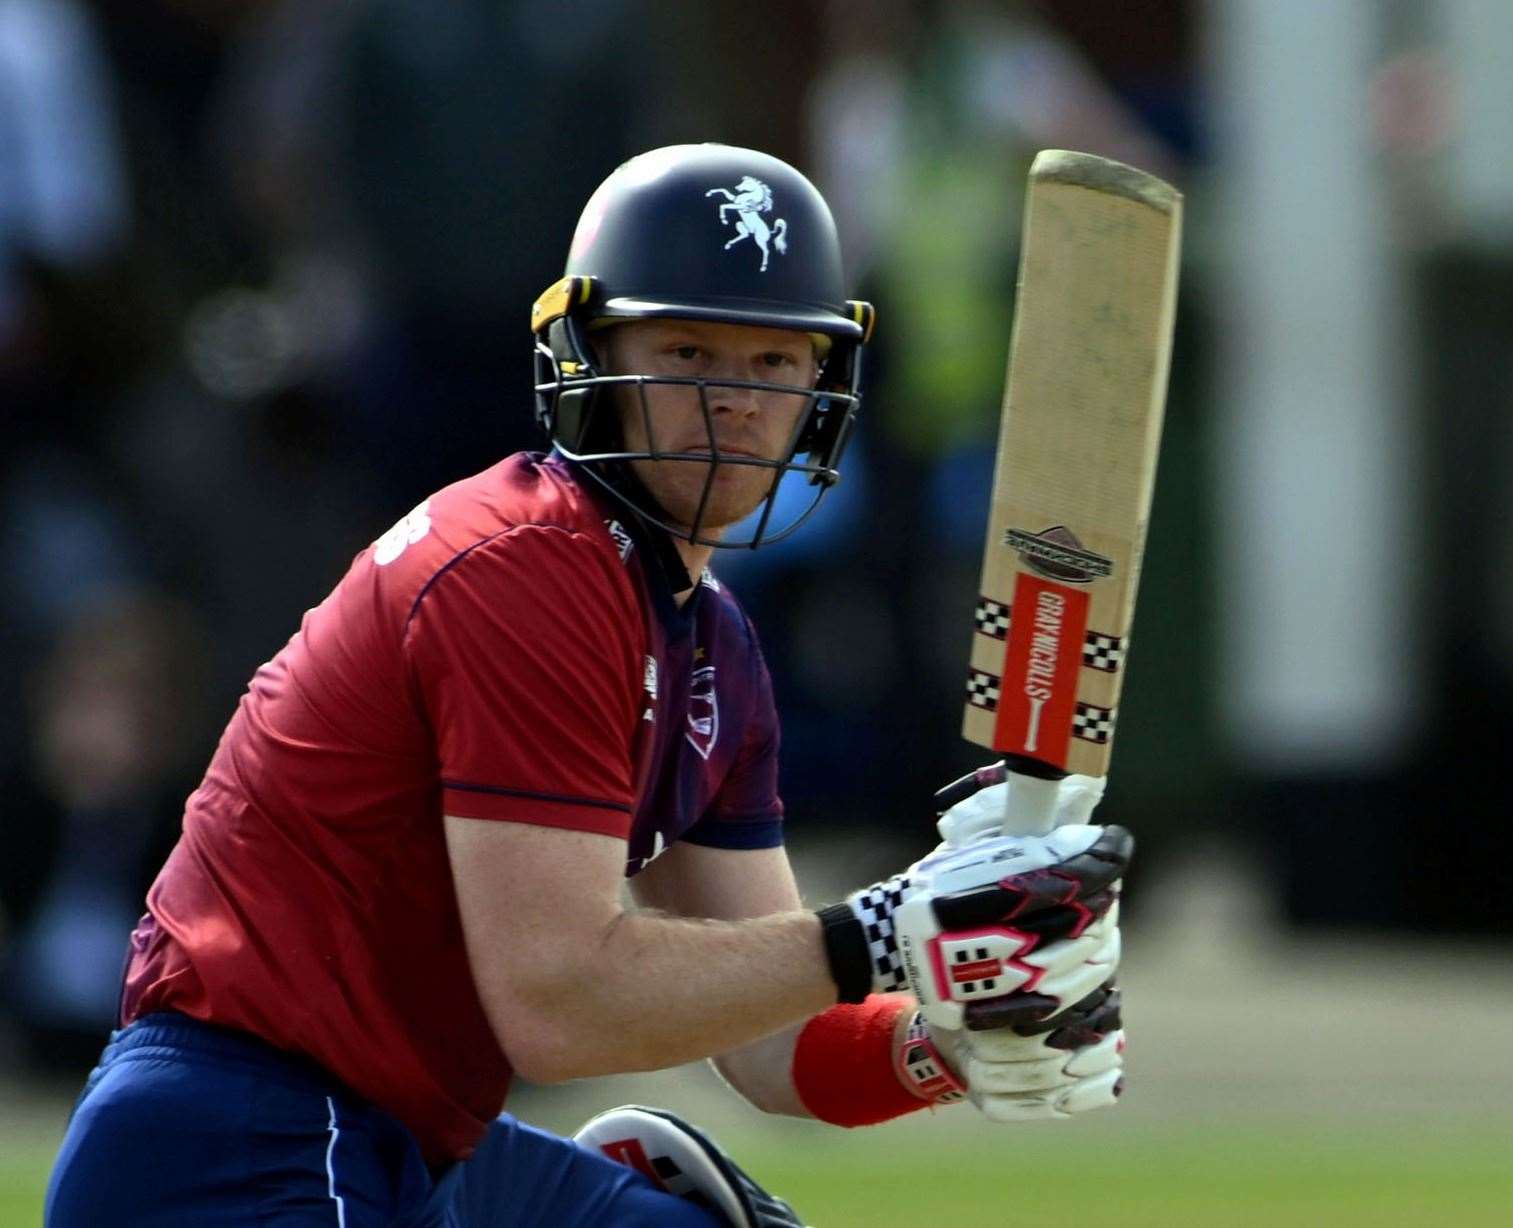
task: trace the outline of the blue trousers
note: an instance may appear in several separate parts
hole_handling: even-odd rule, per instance
[[[219,1228],[562,1228],[573,1225],[610,1225],[631,1228],[719,1228],[712,1214],[666,1193],[638,1172],[504,1114],[492,1125],[472,1158],[436,1174],[427,1169],[412,1134],[394,1118],[359,1099],[317,1066],[274,1049],[251,1035],[205,1025],[178,1014],[155,1014],[114,1033],[75,1108],[48,1187],[45,1228],[160,1228],[215,1224]]]

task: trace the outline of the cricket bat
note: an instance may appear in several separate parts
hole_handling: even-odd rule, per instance
[[[1075,151],[1045,150],[1035,158],[1029,174],[1018,285],[989,518],[970,658],[963,736],[1004,756],[1011,778],[1005,833],[1043,833],[1053,825],[1058,781],[1070,773],[1105,776],[1110,760],[1157,463],[1173,334],[1181,224],[1181,195],[1158,178],[1113,161]]]

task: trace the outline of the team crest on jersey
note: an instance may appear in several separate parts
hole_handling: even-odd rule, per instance
[[[742,177],[734,190],[718,187],[705,192],[706,197],[723,195],[727,201],[718,205],[718,216],[722,225],[731,225],[730,213],[735,213],[735,236],[723,245],[726,251],[749,237],[761,253],[760,271],[766,272],[773,248],[780,254],[786,253],[786,220],[777,217],[770,225],[762,215],[773,211],[773,195],[770,187],[752,175]]]
[[[623,564],[627,560],[634,547],[633,541],[629,533],[617,520],[609,519],[604,522],[609,533],[619,553]]]
[[[687,741],[703,759],[708,759],[718,738],[719,724],[718,698],[715,682],[715,667],[711,665],[694,669],[691,681],[686,734]]]

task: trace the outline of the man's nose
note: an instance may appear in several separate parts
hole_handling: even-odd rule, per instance
[[[755,414],[760,407],[761,393],[755,389],[716,383],[706,387],[712,412],[732,414]],[[712,378],[742,380],[751,378],[748,374],[731,369],[717,374]]]

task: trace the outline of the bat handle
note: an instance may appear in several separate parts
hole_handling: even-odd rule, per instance
[[[1055,827],[1060,781],[1009,770],[1008,775],[1008,789],[1002,830],[1004,835],[1044,835]]]

